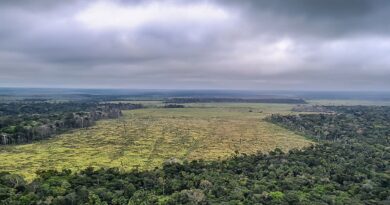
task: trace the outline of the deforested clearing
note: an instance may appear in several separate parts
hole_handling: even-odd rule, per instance
[[[211,160],[227,158],[237,153],[253,154],[259,152],[265,153],[279,148],[285,151],[295,148],[301,148],[314,143],[301,136],[271,123],[264,121],[265,117],[272,113],[289,113],[293,105],[269,104],[263,104],[206,103],[204,104],[190,104],[185,108],[154,108],[124,111],[124,116],[118,119],[104,120],[100,121],[94,126],[84,129],[80,129],[63,134],[54,138],[24,145],[13,145],[0,147],[0,170],[20,174],[30,180],[34,178],[36,170],[45,169],[70,169],[76,171],[81,170],[89,166],[96,167],[117,167],[124,171],[136,169],[144,170],[162,166],[163,162],[170,159],[181,160]]]

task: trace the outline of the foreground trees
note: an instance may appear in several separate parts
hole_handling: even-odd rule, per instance
[[[31,183],[25,183],[21,177],[6,173],[0,173],[0,204],[7,204],[355,204],[388,204],[390,200],[390,187],[389,164],[390,159],[389,140],[389,126],[385,126],[390,120],[390,107],[335,107],[336,115],[324,115],[272,116],[270,120],[306,134],[315,139],[319,138],[319,144],[300,150],[291,150],[287,154],[278,149],[266,155],[262,154],[250,155],[238,154],[230,159],[221,161],[209,162],[197,161],[178,163],[171,160],[160,169],[145,171],[121,172],[117,169],[102,169],[96,170],[89,168],[78,173],[72,173],[66,170],[60,172],[54,171],[44,171],[39,173],[39,177]],[[333,139],[326,131],[331,132],[338,136]]]

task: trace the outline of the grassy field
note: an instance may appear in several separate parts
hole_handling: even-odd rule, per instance
[[[174,158],[182,160],[186,159],[190,160],[195,159],[214,160],[231,156],[236,151],[244,153],[268,152],[278,147],[284,150],[306,146],[312,143],[302,137],[275,125],[266,122],[261,119],[272,113],[288,113],[293,105],[269,104],[254,104],[209,103],[205,104],[189,104],[189,108],[175,109],[152,108],[128,111],[124,111],[124,115],[121,119],[99,121],[96,126],[85,129],[76,130],[69,133],[63,134],[51,139],[30,144],[13,146],[0,146],[0,170],[20,174],[30,180],[34,178],[36,169],[62,169],[67,168],[77,171],[88,166],[101,167],[118,167],[123,170],[130,170],[135,168],[144,169],[150,169],[160,166],[167,159]]]

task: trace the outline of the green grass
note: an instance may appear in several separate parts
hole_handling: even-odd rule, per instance
[[[231,156],[236,151],[244,153],[268,152],[276,148],[280,148],[284,150],[306,146],[312,142],[292,132],[262,120],[266,116],[272,113],[289,113],[292,105],[270,104],[258,104],[209,103],[205,104],[190,104],[188,108],[174,109],[152,108],[128,111],[124,111],[124,115],[121,119],[99,121],[96,126],[85,129],[76,130],[48,140],[36,142],[32,144],[5,146],[0,147],[0,170],[20,174],[30,180],[35,177],[35,172],[40,169],[71,169],[76,171],[89,166],[98,167],[118,167],[123,170],[130,170],[136,168],[143,170],[160,166],[166,160],[172,158],[193,160],[194,159],[215,160]]]

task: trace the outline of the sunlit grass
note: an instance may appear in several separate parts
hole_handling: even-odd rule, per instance
[[[275,125],[263,121],[264,117],[272,113],[289,113],[292,105],[210,103],[206,104],[189,104],[190,108],[169,109],[155,108],[126,111],[121,119],[99,121],[96,126],[67,133],[51,139],[30,144],[13,146],[0,146],[0,170],[20,174],[30,180],[34,178],[36,169],[71,169],[76,171],[89,166],[100,167],[118,167],[122,170],[130,170],[136,168],[143,170],[160,166],[166,159],[175,158],[182,160],[186,159],[191,160],[195,159],[214,160],[231,156],[236,151],[244,153],[268,152],[278,147],[284,150],[306,146],[312,143],[302,137]]]

